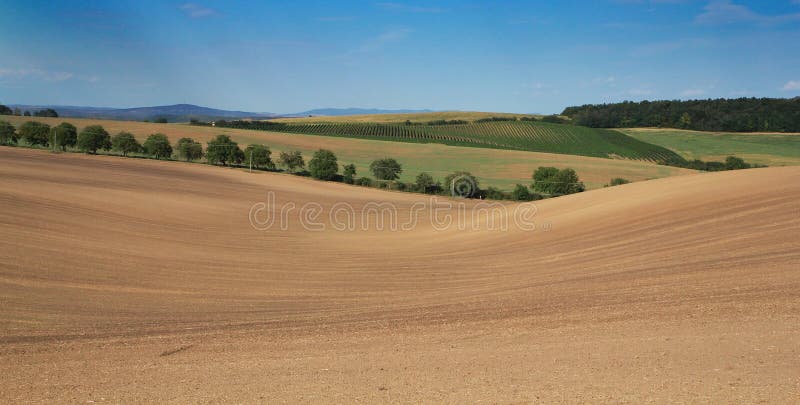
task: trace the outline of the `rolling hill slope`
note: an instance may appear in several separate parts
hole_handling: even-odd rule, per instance
[[[797,398],[800,337],[800,215],[800,168],[787,167],[689,175],[598,190],[541,202],[534,218],[538,228],[487,229],[488,217],[466,217],[463,230],[456,226],[441,228],[424,218],[407,230],[335,230],[329,212],[339,202],[361,211],[377,201],[395,206],[401,223],[411,219],[422,196],[351,187],[277,174],[244,172],[200,165],[0,148],[0,357],[3,399],[53,402],[193,400],[216,402],[320,402],[334,397],[345,402],[460,402],[485,398],[503,402],[660,402],[790,402]],[[269,201],[267,192],[275,192],[275,209],[316,203],[325,213],[314,220],[326,229],[310,231],[294,210],[283,227],[254,230],[249,220],[254,204]],[[466,213],[482,202],[465,201]],[[500,210],[492,218],[510,218]]]
[[[599,157],[611,157],[658,162],[670,159],[681,159],[678,155],[668,149],[641,141],[616,131],[550,123],[521,121],[476,122],[453,125],[412,125],[352,122],[348,123],[301,123],[261,121],[222,121],[216,123],[217,126],[244,129],[252,129],[291,133],[423,143],[439,143],[449,145],[531,151]]]
[[[626,128],[619,131],[644,142],[662,146],[674,151],[686,159],[694,159],[722,161],[727,156],[734,155],[750,162],[772,166],[785,165],[800,165],[800,133],[753,133],[707,132],[662,128]]]

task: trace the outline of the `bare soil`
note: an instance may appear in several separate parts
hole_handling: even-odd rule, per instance
[[[309,231],[292,215],[286,229],[254,230],[247,216],[252,206],[274,191],[278,208],[315,202],[325,209],[347,202],[357,211],[373,201],[397,205],[401,223],[426,196],[347,186],[272,173],[255,173],[193,164],[46,152],[0,146],[0,375],[0,398],[4,402],[268,402],[272,403],[387,402],[608,402],[796,402],[800,390],[800,167],[784,167],[686,175],[608,188],[536,203],[536,229],[473,230],[487,219],[467,219],[467,229],[438,229],[424,219],[411,230]],[[330,226],[329,216],[317,221]]]

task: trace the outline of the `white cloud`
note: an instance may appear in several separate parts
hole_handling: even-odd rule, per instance
[[[782,87],[782,90],[787,91],[795,91],[800,90],[800,81],[790,80]]]
[[[777,24],[800,20],[800,14],[764,15],[756,13],[743,5],[735,4],[729,0],[716,0],[710,2],[705,8],[703,13],[695,17],[695,23],[713,25],[739,23],[754,23],[768,25]]]
[[[181,11],[183,11],[185,15],[191,18],[201,18],[213,16],[218,14],[216,10],[193,3],[185,3],[179,7]]]

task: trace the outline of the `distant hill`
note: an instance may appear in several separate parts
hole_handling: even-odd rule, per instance
[[[315,109],[293,114],[288,114],[287,116],[333,116],[364,115],[387,114],[397,114],[416,113],[433,112],[433,110],[423,110],[401,109],[397,110],[377,109],[355,108],[323,108],[321,109]]]
[[[10,105],[11,108],[18,108],[23,111],[35,111],[47,108],[52,108],[62,117],[87,118],[121,120],[135,121],[152,120],[164,118],[171,122],[186,122],[194,119],[205,121],[223,119],[270,118],[277,116],[277,114],[222,110],[188,104],[178,104],[174,105],[130,108],[115,108],[72,106],[42,105]]]
[[[29,105],[11,104],[9,107],[32,112],[52,107],[61,117],[88,118],[135,121],[152,120],[165,117],[169,122],[185,122],[195,119],[202,121],[208,121],[224,119],[263,119],[281,117],[335,116],[389,114],[414,113],[432,112],[432,110],[395,110],[352,108],[331,108],[315,109],[297,113],[287,114],[262,113],[252,112],[223,110],[188,104],[181,104],[161,106],[126,108],[116,108],[81,106],[44,105]]]

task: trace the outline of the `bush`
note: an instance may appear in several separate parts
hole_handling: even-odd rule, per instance
[[[76,146],[81,150],[94,155],[99,150],[110,150],[111,146],[111,141],[108,133],[101,125],[90,125],[83,129],[78,136]]]
[[[28,144],[33,146],[38,145],[46,146],[49,145],[50,128],[48,125],[33,121],[29,121],[22,124],[19,129],[19,139]]]
[[[136,153],[141,151],[142,147],[136,139],[131,133],[125,132],[121,132],[116,135],[112,137],[111,141],[112,145],[112,150],[120,152],[123,156],[127,156],[130,153]]]
[[[155,119],[152,121],[155,123],[168,123],[168,122],[167,118],[163,117],[159,117]]]
[[[343,182],[349,184],[354,184],[355,180],[356,170],[356,168],[354,164],[349,164],[343,167]]]
[[[297,169],[301,169],[305,167],[305,162],[300,151],[293,151],[289,152],[281,152],[279,158],[279,163],[291,172]]]
[[[714,172],[715,171],[722,171],[727,170],[725,163],[721,162],[711,161],[709,162],[705,162],[705,170]]]
[[[509,121],[515,121],[518,119],[515,117],[493,117],[495,116],[491,117],[481,118],[474,121],[476,123],[492,122]]]
[[[751,164],[746,163],[743,159],[733,156],[728,156],[725,161],[725,166],[726,170],[734,170],[747,169],[751,167]]]
[[[534,172],[532,176],[534,182],[532,186],[533,189],[539,192],[550,193],[553,185],[552,181],[554,176],[559,172],[559,169],[552,167],[539,167]]]
[[[552,123],[562,124],[567,122],[566,120],[562,118],[558,115],[552,114],[554,115],[548,115],[541,118],[542,123],[543,122]]]
[[[416,189],[420,192],[424,193],[428,193],[434,190],[435,182],[433,178],[429,173],[422,172],[417,175],[415,182]]]
[[[470,172],[462,171],[457,171],[445,177],[443,187],[450,192],[452,196],[458,197],[473,198],[479,196],[479,184],[477,179]]]
[[[251,144],[246,148],[244,152],[246,163],[251,163],[253,167],[262,168],[273,169],[275,166],[271,159],[271,150],[267,146],[259,144]]]
[[[313,178],[324,180],[332,180],[337,177],[338,168],[339,170],[337,159],[334,153],[329,150],[321,149],[314,153],[313,158],[309,161],[308,168],[310,173]]]
[[[373,183],[371,179],[367,177],[361,177],[355,181],[355,184],[362,186],[371,187]]]
[[[219,135],[207,143],[206,154],[206,158],[209,163],[226,165],[242,161],[243,157],[243,153],[236,142],[232,141],[228,135]]]
[[[171,157],[172,153],[172,147],[166,135],[159,133],[152,134],[144,141],[143,148],[145,153],[158,159],[167,158]]]
[[[395,159],[389,158],[384,158],[373,161],[370,165],[370,170],[378,180],[396,180],[402,172],[402,167]]]
[[[36,111],[33,115],[37,117],[58,117],[58,115],[56,111],[52,109],[49,108],[47,109]]]
[[[607,187],[612,186],[616,186],[630,183],[630,181],[626,179],[622,178],[612,178]]]
[[[511,199],[518,201],[530,201],[532,198],[529,189],[525,186],[521,184],[517,184],[511,194]]]
[[[187,161],[196,160],[202,158],[203,154],[202,145],[191,138],[186,138],[186,137],[178,140],[175,147],[178,157]]]
[[[484,195],[487,199],[500,200],[508,199],[508,195],[494,187],[489,187],[484,191]]]
[[[585,186],[579,179],[575,171],[569,168],[561,170],[553,167],[539,167],[533,174],[534,183],[532,187],[535,191],[552,195],[565,195],[585,191]]]
[[[0,120],[0,145],[11,145],[16,143],[17,141],[16,131],[14,126],[8,122]],[[2,107],[6,107],[4,106],[0,105]]]
[[[463,120],[445,120],[441,119],[443,120],[437,120],[429,121],[425,124],[433,126],[438,125],[460,125],[467,124],[470,122]]]
[[[7,105],[0,104],[0,115],[14,115],[14,113],[12,109],[6,106]]]
[[[50,144],[59,147],[65,152],[67,147],[74,147],[77,142],[77,129],[74,125],[64,122],[56,126],[51,129],[50,140]]]

